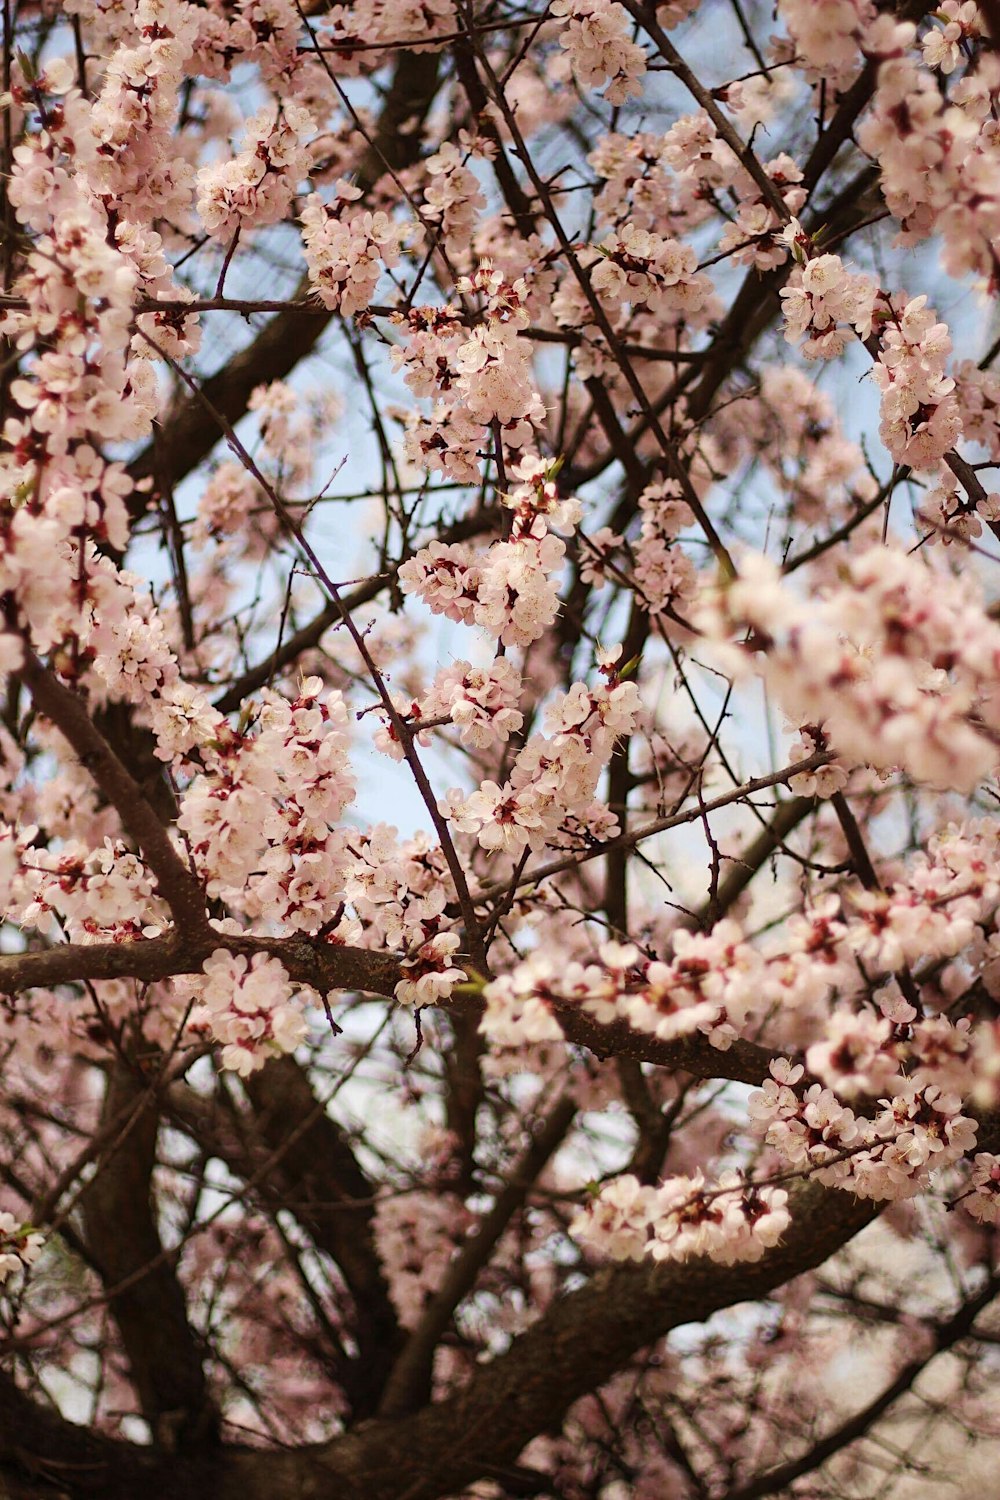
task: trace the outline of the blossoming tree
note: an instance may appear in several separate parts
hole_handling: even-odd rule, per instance
[[[1000,346],[982,332],[1000,285],[1000,5],[901,0],[368,0],[5,0],[0,503],[0,847],[3,1088],[0,1110],[0,1490],[6,1496],[234,1500],[547,1496],[697,1500],[930,1494],[995,1462],[1000,1124],[1000,613],[992,570],[1000,534]]]

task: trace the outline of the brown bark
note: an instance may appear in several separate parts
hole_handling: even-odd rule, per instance
[[[18,1393],[9,1392],[0,1421],[0,1471],[21,1478],[57,1472],[62,1493],[72,1498],[98,1494],[105,1500],[133,1500],[138,1485],[147,1500],[273,1500],[276,1495],[315,1500],[436,1500],[512,1461],[531,1438],[557,1424],[575,1399],[601,1384],[634,1354],[675,1328],[704,1320],[725,1306],[758,1299],[826,1259],[877,1215],[879,1206],[811,1182],[794,1195],[793,1220],[783,1242],[756,1263],[726,1267],[701,1259],[680,1264],[612,1266],[595,1274],[585,1287],[562,1298],[502,1356],[478,1371],[463,1392],[405,1418],[372,1421],[331,1443],[295,1451],[249,1452],[229,1448],[204,1461],[164,1462],[149,1452],[100,1439],[40,1411]],[[33,1493],[39,1499],[59,1492],[38,1482]]]
[[[125,1290],[110,1295],[109,1306],[119,1329],[142,1410],[156,1444],[172,1451],[215,1439],[218,1422],[207,1395],[198,1340],[188,1321],[184,1295],[171,1257],[165,1257],[156,1221],[153,1181],[159,1120],[155,1093],[124,1059],[112,1065],[107,1083],[102,1122],[120,1121],[120,1128],[101,1157],[81,1199],[89,1258],[109,1290],[124,1282]]]

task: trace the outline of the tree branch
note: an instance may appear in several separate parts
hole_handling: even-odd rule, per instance
[[[38,1473],[48,1464],[71,1500],[100,1494],[102,1500],[133,1500],[138,1487],[146,1500],[274,1500],[276,1494],[314,1500],[439,1500],[515,1459],[532,1437],[557,1425],[577,1398],[602,1384],[634,1354],[683,1324],[701,1322],[724,1307],[761,1297],[829,1257],[878,1214],[880,1206],[810,1181],[792,1196],[793,1220],[782,1242],[758,1262],[725,1266],[703,1259],[674,1263],[613,1266],[596,1273],[586,1286],[562,1298],[505,1353],[478,1371],[464,1390],[409,1417],[373,1421],[330,1443],[296,1450],[263,1452],[227,1449],[210,1463],[161,1461],[149,1451],[97,1438],[41,1411],[12,1388],[6,1411],[0,1402],[0,1472]]]
[[[828,763],[834,755],[820,751],[779,771],[749,780],[731,791],[687,809],[647,823],[618,838],[594,844],[585,849],[526,871],[517,881],[517,887],[531,886],[553,875],[576,869],[583,863],[606,854],[612,849],[630,847],[652,836],[700,819],[706,814],[746,798],[761,790],[786,783],[795,776]],[[473,893],[477,902],[506,894],[510,888],[509,880],[486,886]]]
[[[121,1128],[101,1157],[81,1196],[88,1254],[108,1289],[127,1281],[127,1289],[110,1297],[110,1308],[119,1328],[143,1412],[155,1442],[171,1451],[213,1440],[217,1435],[217,1418],[207,1393],[198,1346],[187,1317],[185,1301],[172,1260],[165,1257],[152,1207],[152,1182],[159,1122],[154,1093],[121,1058],[111,1065],[101,1121],[122,1120]],[[132,1275],[139,1267],[147,1268],[138,1280]]]
[[[229,1155],[225,1158],[232,1169],[245,1176],[255,1173],[260,1148],[277,1157],[274,1169],[260,1180],[260,1192],[276,1207],[286,1204],[318,1248],[330,1256],[342,1273],[354,1304],[355,1317],[347,1325],[357,1343],[357,1358],[351,1362],[347,1392],[356,1421],[374,1413],[402,1338],[373,1236],[374,1191],[340,1129],[318,1101],[303,1069],[289,1056],[268,1063],[262,1071],[245,1080],[245,1090],[255,1109],[252,1118],[234,1120],[237,1130],[249,1132],[244,1169]]]
[[[0,955],[0,994],[12,995],[29,989],[81,981],[129,978],[149,982],[200,971],[206,958],[217,949],[249,956],[262,952],[280,960],[293,982],[313,987],[323,994],[342,989],[391,997],[402,974],[402,955],[330,944],[300,936],[280,939],[219,933],[210,926],[204,934],[188,935],[173,931],[161,937],[114,944],[64,944],[40,951]]]

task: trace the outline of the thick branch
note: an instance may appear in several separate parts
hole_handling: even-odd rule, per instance
[[[554,1007],[555,1016],[568,1042],[585,1048],[601,1058],[629,1059],[662,1067],[671,1072],[683,1072],[700,1079],[722,1078],[759,1086],[769,1077],[769,1066],[775,1054],[768,1048],[739,1038],[723,1051],[715,1048],[703,1033],[694,1033],[667,1041],[633,1030],[624,1019],[602,1025],[568,1003]]]
[[[374,1422],[329,1444],[288,1452],[228,1451],[209,1466],[158,1462],[148,1451],[99,1439],[39,1410],[8,1383],[0,1409],[0,1472],[57,1474],[63,1493],[76,1497],[99,1494],[103,1500],[133,1500],[137,1482],[148,1500],[271,1500],[280,1493],[313,1500],[427,1500],[449,1495],[515,1458],[532,1437],[559,1424],[573,1401],[603,1383],[634,1354],[676,1328],[705,1321],[715,1312],[740,1302],[758,1300],[802,1273],[821,1264],[878,1215],[880,1205],[810,1181],[791,1196],[792,1221],[781,1243],[756,1262],[725,1267],[709,1260],[610,1267],[596,1274],[585,1287],[560,1299],[535,1326],[515,1340],[508,1353],[479,1370],[465,1389],[446,1401],[405,1418]],[[986,1149],[996,1145],[994,1130],[978,1143]]]
[[[107,1288],[131,1281],[126,1290],[110,1297],[110,1309],[119,1327],[143,1413],[156,1443],[172,1451],[214,1437],[217,1423],[207,1395],[199,1351],[186,1312],[185,1301],[172,1261],[164,1256],[152,1208],[152,1180],[159,1124],[154,1095],[124,1061],[115,1061],[108,1079],[102,1120],[119,1119],[122,1123],[81,1198],[89,1255]],[[141,1267],[149,1267],[138,1281],[131,1274]]]
[[[274,1061],[244,1083],[255,1111],[252,1119],[236,1122],[250,1134],[248,1163],[251,1176],[256,1169],[255,1143],[277,1158],[274,1170],[263,1178],[259,1188],[275,1207],[287,1203],[319,1249],[328,1253],[340,1269],[354,1302],[355,1318],[347,1323],[357,1343],[357,1359],[353,1363],[348,1394],[356,1420],[374,1413],[401,1336],[373,1236],[374,1191],[338,1126],[318,1103],[304,1071],[289,1057]]]
[[[42,1412],[8,1386],[9,1402],[0,1404],[0,1473],[51,1475],[72,1499],[98,1495],[104,1500],[133,1500],[138,1489],[146,1500],[269,1500],[280,1494],[307,1500],[431,1500],[452,1494],[515,1458],[533,1436],[557,1426],[577,1398],[602,1384],[634,1354],[678,1326],[702,1322],[722,1308],[763,1297],[793,1277],[820,1264],[877,1215],[879,1206],[810,1182],[793,1197],[794,1218],[782,1244],[755,1263],[727,1267],[705,1260],[609,1267],[559,1302],[503,1355],[477,1372],[464,1391],[409,1417],[374,1421],[328,1444],[294,1451],[252,1452],[228,1449],[210,1464],[162,1462],[148,1451],[100,1439]]]
[[[461,1393],[408,1419],[377,1423],[311,1454],[275,1455],[255,1471],[244,1459],[232,1466],[240,1478],[240,1500],[270,1500],[275,1493],[298,1493],[336,1500],[428,1500],[452,1494],[515,1457],[534,1435],[558,1425],[573,1401],[601,1384],[634,1354],[678,1326],[703,1321],[723,1307],[760,1298],[794,1276],[821,1263],[877,1214],[878,1206],[811,1183],[796,1194],[794,1219],[783,1243],[757,1263],[726,1267],[704,1260],[660,1267],[650,1263],[611,1268],[598,1273],[586,1287],[561,1299],[539,1323],[515,1341],[509,1352],[479,1372]],[[236,1491],[227,1484],[221,1500],[236,1500]]]
[[[65,944],[41,951],[0,955],[0,994],[13,994],[37,987],[45,987],[77,981],[129,978],[149,982],[200,971],[206,958],[217,949],[246,954],[266,953],[279,959],[294,982],[313,987],[323,994],[342,989],[391,996],[401,975],[400,955],[311,941],[303,937],[276,939],[221,934],[210,928],[192,936],[172,932],[164,936],[118,944]]]
[[[392,996],[402,972],[400,955],[312,942],[305,938],[271,939],[222,935],[210,930],[208,941],[183,940],[173,936],[121,944],[65,945],[35,953],[0,955],[0,994],[16,994],[35,987],[47,987],[88,979],[134,978],[148,983],[175,975],[198,973],[211,952],[218,948],[249,955],[260,952],[279,958],[294,982],[307,984],[325,994],[340,990]],[[556,1014],[567,1040],[602,1057],[623,1057],[688,1073],[699,1078],[722,1078],[758,1085],[767,1077],[772,1052],[752,1042],[739,1040],[721,1052],[701,1032],[667,1041],[631,1029],[623,1020],[604,1026],[573,1006],[558,1006]],[[446,1007],[458,1015],[470,1007],[457,1000]]]

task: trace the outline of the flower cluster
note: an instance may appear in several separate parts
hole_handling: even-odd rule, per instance
[[[67,59],[53,59],[31,77],[24,76],[23,59],[18,59],[11,76],[10,106],[29,112],[36,109],[38,128],[13,148],[9,198],[22,224],[39,234],[50,228],[56,215],[69,207],[78,208],[80,200],[80,175],[93,161],[97,147],[90,129],[90,105],[73,85],[73,70]]]
[[[673,239],[667,239],[627,222],[598,245],[599,258],[591,271],[591,284],[604,304],[617,313],[625,303],[646,308],[655,315],[679,315],[690,321],[705,317],[712,291],[711,279],[697,270],[698,257],[693,247]]]
[[[528,348],[518,337],[518,325],[514,322],[492,317],[474,329],[471,336],[457,350],[454,357],[454,367],[458,373],[457,390],[463,400],[464,408],[476,423],[486,427],[496,421],[505,429],[526,427],[529,422],[541,420],[544,414],[534,383]],[[504,434],[513,447],[519,445],[513,433]],[[521,440],[526,441],[529,435],[526,429]]]
[[[140,859],[118,842],[106,839],[102,848],[91,851],[74,842],[58,850],[22,848],[18,904],[10,914],[24,925],[45,932],[60,932],[73,942],[124,942],[133,938],[155,936],[168,925],[169,915],[164,903],[154,896],[154,881]]]
[[[131,19],[134,30],[110,58],[99,97],[95,101],[90,123],[96,147],[88,174],[95,195],[122,217],[140,224],[143,218],[181,222],[188,216],[194,173],[177,149],[173,129],[179,94],[199,31],[197,9],[165,0],[138,0]]]
[[[440,42],[435,47],[435,38],[455,33],[456,21],[454,0],[359,0],[359,3],[331,5],[323,14],[319,35],[323,45],[336,53],[338,69],[348,73],[358,72],[365,59],[364,47],[404,46],[411,53],[440,49]]]
[[[740,164],[731,147],[720,136],[714,121],[702,110],[690,115],[682,116],[671,125],[662,138],[662,160],[677,174],[681,188],[696,197],[733,186],[741,170]]]
[[[228,243],[238,231],[272,225],[285,217],[297,187],[309,169],[312,159],[306,142],[315,132],[315,122],[307,109],[292,99],[264,109],[244,123],[245,148],[234,158],[202,168],[198,174],[197,209],[206,231],[214,238]]]
[[[783,227],[773,208],[764,198],[758,185],[748,176],[735,219],[727,225],[719,241],[719,250],[738,264],[751,265],[762,271],[771,270],[783,264],[788,254],[787,243],[783,238]],[[765,171],[778,189],[789,213],[794,215],[803,207],[807,196],[800,184],[803,174],[793,159],[784,153],[764,165]],[[743,186],[738,178],[736,188]]]
[[[852,79],[860,63],[860,46],[876,13],[873,0],[780,0],[779,10],[793,42],[797,56],[801,58],[809,78],[824,80],[832,89],[839,89]]]
[[[994,53],[981,47],[981,30],[977,7],[949,2],[936,13],[944,28],[931,27],[924,40],[922,56],[915,51],[916,27],[910,22],[894,23],[884,16],[871,27],[864,47],[878,62],[878,83],[871,112],[858,128],[859,145],[879,162],[885,199],[909,241],[937,232],[942,238],[944,266],[955,278],[971,273],[992,282],[996,275],[992,248],[1000,222],[1000,165],[994,112],[1000,67]],[[939,71],[949,75],[971,58],[975,62],[958,81],[942,89]]]
[[[178,667],[168,638],[164,619],[156,609],[150,593],[138,577],[123,569],[115,570],[104,559],[88,558],[91,562],[89,628],[79,633],[95,659],[90,675],[106,692],[121,700],[135,703],[144,702],[177,683]]]
[[[785,339],[792,344],[805,339],[802,352],[810,359],[836,359],[855,335],[863,340],[870,335],[877,288],[873,281],[866,276],[848,271],[838,255],[821,254],[796,267],[780,293],[785,320]],[[794,220],[784,236],[794,244],[799,231]]]
[[[521,1014],[528,1016],[531,1041],[562,1035],[557,1022],[561,1009],[578,1009],[603,1025],[623,1018],[636,1029],[669,1041],[701,1030],[724,1049],[750,1016],[768,1004],[764,958],[746,941],[738,924],[726,919],[707,934],[678,931],[674,936],[674,958],[669,962],[649,958],[634,944],[603,943],[589,960],[567,962],[544,953],[533,954],[486,986],[482,1030],[500,1045],[505,1045]]]
[[[204,980],[174,980],[175,994],[192,1004],[187,1024],[194,1034],[204,1034],[221,1044],[221,1064],[245,1077],[263,1066],[269,1057],[292,1052],[306,1036],[307,1028],[301,1005],[319,999],[309,990],[301,991],[298,1005],[292,1003],[293,991],[285,968],[277,959],[258,952],[248,961],[246,956],[218,948],[203,964]]]
[[[241,0],[234,13],[228,10],[222,15],[212,11],[203,19],[199,41],[222,76],[231,76],[234,59],[245,59],[257,67],[279,97],[287,93],[307,92],[310,81],[316,90],[315,65],[303,58],[301,46],[301,17],[294,0]]]
[[[575,74],[584,87],[595,88],[607,84],[603,95],[610,104],[619,105],[642,92],[638,81],[646,73],[647,61],[643,49],[628,36],[631,24],[627,11],[613,0],[555,0],[550,9],[553,15],[568,18],[559,42],[569,55]]]
[[[1000,494],[993,492],[969,495],[959,487],[957,480],[949,473],[943,473],[940,483],[927,490],[917,508],[917,516],[929,543],[949,547],[956,543],[969,544],[982,536],[984,522],[992,528],[1000,519]]]
[[[931,1173],[958,1161],[974,1147],[977,1122],[961,1113],[961,1100],[933,1085],[922,1088],[910,1081],[901,1081],[898,1093],[881,1100],[872,1118],[854,1113],[830,1090],[817,1083],[798,1093],[795,1086],[802,1081],[802,1068],[789,1067],[783,1059],[772,1065],[772,1081],[750,1096],[748,1111],[767,1141],[787,1164],[865,1199],[905,1199],[918,1194]]]
[[[537,391],[528,342],[520,336],[528,325],[528,288],[523,276],[510,280],[489,260],[483,260],[473,275],[459,279],[458,291],[482,297],[482,312],[471,328],[464,326],[451,306],[413,310],[408,317],[395,316],[407,339],[406,348],[394,351],[394,365],[405,370],[406,381],[416,395],[437,397],[431,418],[410,414],[406,446],[411,459],[423,467],[438,468],[465,483],[479,474],[479,452],[484,439],[483,429],[501,427],[504,446],[521,450],[534,441],[534,428],[544,420],[545,410]]]
[[[930,27],[923,37],[922,48],[925,63],[947,75],[955,72],[963,63],[968,54],[968,45],[982,38],[981,15],[977,0],[944,0],[936,9],[933,19],[939,24]]]
[[[37,1260],[45,1243],[45,1236],[28,1225],[19,1224],[14,1215],[3,1210],[0,1214],[0,1284],[5,1283],[13,1273],[30,1268]]]
[[[516,538],[533,536],[540,537],[549,529],[568,535],[576,529],[582,515],[582,505],[578,499],[561,495],[556,481],[559,465],[550,464],[536,455],[528,453],[521,455],[511,467],[511,473],[519,482],[510,492],[501,496],[502,504],[514,513],[512,535]]]
[[[402,591],[419,595],[433,612],[466,623],[475,624],[508,646],[524,646],[541,637],[554,621],[558,604],[557,575],[565,555],[565,546],[558,538],[549,535],[495,543],[484,553],[467,545],[431,542],[398,570]]]
[[[681,218],[678,183],[664,156],[664,136],[637,130],[628,134],[608,132],[587,158],[588,165],[603,183],[593,202],[601,227],[611,227],[630,222],[638,229],[649,230],[655,224]]]
[[[561,1038],[560,1016],[581,1012],[602,1025],[624,1020],[635,1030],[668,1042],[700,1032],[721,1049],[770,1013],[824,1017],[823,1035],[807,1044],[806,1062],[812,1073],[843,1097],[899,1092],[908,1082],[965,1094],[977,1088],[989,1104],[995,1097],[997,1072],[991,1038],[975,1053],[968,1023],[939,1015],[922,1018],[892,983],[876,990],[880,979],[907,972],[908,965],[941,966],[944,994],[959,997],[979,981],[991,995],[1000,992],[1000,938],[997,934],[1000,880],[994,872],[997,831],[987,823],[942,832],[902,878],[880,891],[853,890],[841,899],[830,893],[788,918],[766,944],[753,944],[733,918],[720,921],[708,932],[674,931],[670,958],[652,958],[633,944],[603,943],[590,955],[566,961],[545,951],[534,952],[486,985],[482,1030],[499,1047]]]
[[[918,780],[967,789],[993,770],[997,757],[992,735],[997,712],[994,685],[1000,650],[1000,627],[986,616],[969,584],[927,568],[919,558],[878,546],[851,559],[842,582],[810,600],[800,599],[766,559],[746,557],[739,580],[718,590],[699,618],[705,633],[718,641],[735,629],[752,633],[746,646],[727,648],[727,662],[739,672],[753,650],[763,653],[763,673],[794,723],[819,725],[834,752],[880,769],[900,766]]]
[[[479,212],[487,206],[477,177],[468,165],[464,156],[453,142],[446,142],[423,163],[429,180],[425,186],[422,217],[442,238],[449,255],[464,259],[473,238]]]
[[[343,897],[357,918],[370,946],[408,953],[418,966],[426,961],[429,973],[448,967],[447,961],[458,944],[441,943],[429,948],[421,960],[419,951],[447,930],[446,906],[454,899],[453,885],[442,850],[422,835],[400,843],[395,828],[379,823],[364,835],[353,840],[350,847],[350,865],[343,884]]]
[[[4,423],[0,475],[10,501],[0,518],[3,589],[14,598],[37,647],[43,650],[84,629],[98,557],[88,539],[120,548],[127,541],[132,483],[121,466],[102,457],[104,447],[145,437],[157,404],[156,377],[149,358],[135,358],[131,326],[138,279],[137,265],[110,240],[105,215],[90,202],[79,179],[71,179],[55,196],[51,225],[29,254],[14,287],[27,309],[0,313],[0,330],[16,344],[22,365],[9,387],[9,412]],[[4,668],[15,643],[5,635]],[[43,148],[32,146],[25,170]]]
[[[884,444],[897,462],[919,470],[932,470],[962,435],[962,416],[954,393],[955,381],[944,372],[952,348],[947,326],[938,322],[924,295],[909,299],[881,295],[875,308],[878,322],[878,358],[871,374],[882,393],[880,435]]]
[[[348,212],[348,205],[362,196],[360,191],[349,183],[337,182],[335,202],[327,205],[318,194],[309,195],[301,212],[304,252],[313,287],[325,306],[348,316],[368,308],[383,269],[397,266],[402,248],[411,232],[409,226],[394,223],[385,212],[360,209]]]
[[[9,418],[4,434],[15,454],[29,427],[39,434],[44,450],[56,456],[66,455],[71,441],[91,433],[110,441],[141,435],[144,429],[114,412],[114,392],[121,406],[130,390],[124,365],[137,278],[135,268],[108,241],[106,230],[97,212],[83,202],[66,207],[34,250],[15,289],[28,303],[28,312],[4,312],[2,327],[22,350],[41,346],[28,377],[13,381],[10,396],[25,415],[23,423]]]
[[[529,347],[518,335],[528,326],[527,287],[522,277],[510,283],[491,261],[482,261],[474,277],[460,279],[458,290],[482,294],[485,315],[455,352],[452,363],[457,374],[456,391],[472,418],[485,426],[498,421],[505,430],[506,441],[516,448],[528,440],[527,423],[541,420],[545,411],[535,390]]]
[[[579,682],[548,709],[547,722],[551,735],[534,734],[518,753],[508,781],[501,785],[488,779],[467,798],[453,789],[440,806],[459,831],[475,835],[483,849],[517,855],[526,848],[537,849],[547,844],[572,847],[591,840],[612,837],[618,826],[611,812],[596,799],[597,782],[617,738],[634,730],[641,706],[635,683],[616,681],[612,673],[610,682],[591,688]]]
[[[292,703],[271,692],[263,696],[255,733],[234,734],[227,724],[220,725],[219,738],[201,746],[202,769],[191,780],[183,796],[178,821],[198,867],[206,871],[209,894],[218,895],[250,918],[282,922],[296,930],[317,931],[330,917],[343,880],[346,834],[337,825],[355,793],[347,762],[346,709],[338,692],[321,701],[321,679],[304,679],[299,695]]]
[[[459,937],[453,933],[443,933],[428,940],[402,962],[403,977],[395,986],[395,996],[401,1003],[418,1007],[437,1003],[448,998],[456,985],[468,977],[465,971],[454,964],[453,959],[459,947]]]
[[[379,1256],[385,1269],[392,1297],[403,1326],[410,1330],[416,1326],[426,1305],[440,1285],[451,1259],[462,1244],[472,1222],[471,1215],[459,1199],[450,1194],[416,1191],[383,1196],[375,1207],[375,1227]]]
[[[679,497],[679,486],[673,479],[647,485],[638,499],[642,525],[634,572],[640,606],[654,615],[681,608],[696,592],[696,572],[693,564],[676,540],[680,532],[693,524],[694,517],[688,504]]]
[[[517,708],[521,690],[520,672],[507,657],[497,657],[486,667],[476,667],[464,659],[440,670],[428,691],[417,701],[397,697],[394,701],[398,712],[413,729],[421,743],[426,742],[426,730],[419,727],[428,723],[451,723],[460,729],[462,743],[478,750],[506,739],[521,727],[524,718]],[[376,738],[378,747],[396,759],[402,759],[403,751],[391,722],[383,714],[383,726]]]
[[[964,1209],[976,1220],[984,1224],[995,1225],[1000,1219],[1000,1159],[992,1153],[976,1153],[972,1167],[970,1188],[961,1198]]]
[[[198,542],[203,544],[210,538],[242,534],[252,510],[260,504],[260,488],[256,480],[242,464],[229,460],[219,464],[208,478],[198,502]]]
[[[617,1260],[638,1260],[646,1256],[658,1261],[683,1261],[697,1255],[725,1265],[758,1260],[778,1241],[791,1220],[786,1205],[788,1194],[781,1188],[755,1186],[735,1171],[723,1171],[716,1183],[707,1183],[700,1169],[691,1176],[672,1177],[658,1187],[643,1187],[631,1173],[608,1183],[570,1224],[570,1235],[585,1247]]]
[[[136,332],[132,342],[132,354],[140,358],[164,357],[177,361],[197,352],[200,346],[201,331],[198,313],[186,313],[176,304],[194,300],[193,291],[176,281],[165,254],[162,237],[150,228],[123,219],[115,228],[115,242],[123,254],[132,262],[138,274],[137,291],[153,302],[169,302],[174,304],[166,309],[143,312],[136,319]]]

